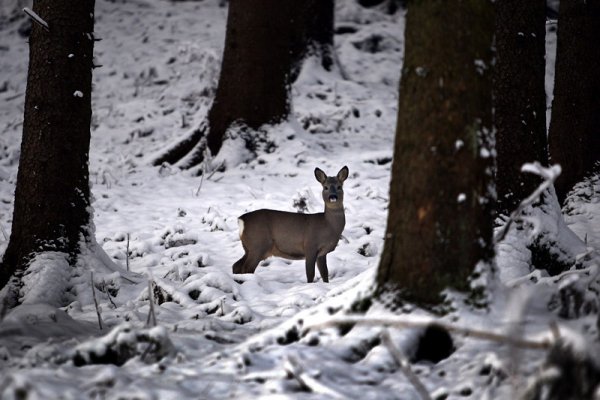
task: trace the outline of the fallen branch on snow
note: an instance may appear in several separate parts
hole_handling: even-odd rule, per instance
[[[542,340],[537,340],[513,338],[503,334],[493,332],[462,327],[448,323],[442,322],[432,317],[421,317],[415,318],[414,316],[410,319],[399,317],[391,317],[383,318],[359,316],[345,316],[343,317],[333,317],[323,322],[308,325],[303,327],[307,330],[320,330],[350,324],[356,324],[366,326],[372,326],[402,328],[426,328],[431,325],[436,325],[445,330],[466,336],[474,337],[478,339],[487,340],[523,348],[539,350],[546,350],[552,347],[552,341],[550,338]]]

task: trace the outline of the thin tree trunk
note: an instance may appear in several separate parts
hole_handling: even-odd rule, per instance
[[[440,292],[446,288],[468,289],[468,279],[478,261],[490,259],[493,255],[492,236],[492,196],[489,189],[493,160],[490,145],[492,133],[492,45],[494,13],[491,1],[474,0],[455,2],[450,6],[441,1],[429,0],[410,3],[407,14],[405,37],[405,58],[401,81],[398,117],[390,193],[390,203],[385,244],[377,275],[378,292],[394,292],[394,299],[412,301],[422,304],[436,304],[441,301]]]
[[[523,174],[520,170],[523,164],[535,161],[547,165],[548,161],[546,131],[545,68],[545,18],[546,4],[545,0],[499,0],[495,2],[496,18],[496,59],[494,77],[494,102],[495,112],[497,164],[496,179],[498,198],[498,212],[507,215],[515,209],[521,201],[531,194],[540,183],[539,179],[529,174]]]
[[[11,237],[0,267],[0,288],[5,286],[11,277],[23,270],[34,254],[46,251],[67,252],[73,261],[79,249],[80,242],[89,236],[90,212],[88,158],[90,137],[94,10],[94,0],[34,0],[33,9],[50,27],[49,33],[37,24],[33,24],[30,40],[30,55],[26,97],[22,144],[17,180]]]
[[[561,0],[559,12],[555,81],[549,137],[550,158],[552,162],[562,164],[562,173],[554,184],[560,203],[564,201],[569,191],[589,173],[593,170],[594,164],[600,160],[600,0]]]

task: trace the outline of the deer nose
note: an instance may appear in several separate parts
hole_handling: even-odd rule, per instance
[[[329,197],[329,201],[333,203],[337,202],[338,198],[338,196],[333,194],[332,193]]]

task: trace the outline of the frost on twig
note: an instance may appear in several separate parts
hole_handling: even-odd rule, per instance
[[[530,196],[523,200],[511,214],[508,220],[496,235],[494,238],[494,243],[496,244],[502,241],[506,236],[513,223],[517,221],[525,208],[537,201],[544,191],[548,189],[554,182],[561,172],[561,167],[557,164],[547,168],[544,167],[538,162],[524,164],[520,171],[535,174],[541,177],[543,181]]]
[[[36,13],[28,7],[24,7],[26,8],[23,8],[23,12],[27,14],[32,20],[38,24],[47,31],[49,32],[49,27],[48,23],[44,20]]]

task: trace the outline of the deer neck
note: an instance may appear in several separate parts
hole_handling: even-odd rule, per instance
[[[337,207],[325,207],[324,214],[325,219],[328,224],[341,233],[343,231],[345,224],[345,214],[344,209],[342,204]]]

